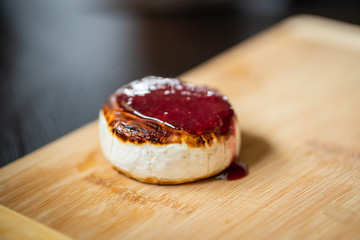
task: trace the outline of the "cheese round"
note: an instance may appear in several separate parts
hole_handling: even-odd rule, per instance
[[[99,130],[101,147],[105,156],[117,170],[128,176],[147,183],[164,184],[178,184],[206,178],[216,175],[225,169],[236,159],[239,152],[240,138],[240,130],[237,124],[235,113],[225,97],[215,90],[183,82],[177,79],[154,77],[147,77],[131,83],[119,89],[111,95],[99,113]]]

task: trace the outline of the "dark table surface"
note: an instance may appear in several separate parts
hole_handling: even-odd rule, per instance
[[[336,0],[313,1],[281,0],[255,0],[192,1],[186,0],[169,1],[161,0],[152,1],[130,0],[106,1],[84,0],[51,1],[41,0],[26,1],[16,0],[0,1],[0,167],[36,149],[97,118],[98,112],[110,93],[127,82],[147,75],[176,76],[289,16],[300,13],[309,13],[353,23],[360,24],[360,1]]]

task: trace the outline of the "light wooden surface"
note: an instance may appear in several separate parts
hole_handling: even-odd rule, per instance
[[[161,186],[144,184],[118,174],[103,157],[99,147],[96,121],[5,167],[0,170],[0,203],[16,211],[74,238],[81,239],[245,239],[360,239],[360,27],[309,16],[298,16],[285,21],[266,32],[232,49],[183,75],[184,80],[210,85],[219,89],[228,96],[238,114],[243,131],[242,160],[248,163],[251,174],[240,180],[227,182],[213,179],[175,186]]]
[[[50,239],[55,240],[71,240],[64,235],[53,230],[33,220],[15,212],[5,207],[0,205],[0,239],[9,240],[16,240],[20,239],[33,240],[31,239],[38,240],[46,240]]]

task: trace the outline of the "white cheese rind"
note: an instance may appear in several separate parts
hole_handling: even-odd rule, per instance
[[[186,182],[195,179],[205,178],[220,172],[229,166],[234,156],[238,155],[240,143],[240,131],[236,125],[236,130],[233,135],[227,138],[223,137],[214,139],[211,145],[207,145],[200,147],[193,147],[189,146],[185,143],[159,144],[146,143],[140,144],[125,142],[112,133],[102,111],[100,111],[99,118],[99,130],[101,147],[106,158],[118,169],[128,173],[133,177],[139,179],[156,179],[156,182]]]

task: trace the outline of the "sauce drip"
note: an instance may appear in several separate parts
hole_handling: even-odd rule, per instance
[[[221,134],[227,134],[233,130],[234,112],[226,98],[216,91],[202,86],[198,86],[175,79],[156,77],[148,77],[135,81],[117,91],[117,103],[127,111],[146,119],[151,119],[165,124],[173,128],[187,131],[192,134],[200,134],[206,132],[218,131]]]
[[[244,177],[247,176],[248,172],[248,168],[246,166],[243,162],[239,162],[234,158],[229,167],[215,177],[216,179],[232,181],[230,180],[236,180]]]

